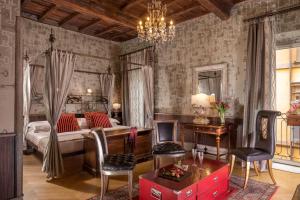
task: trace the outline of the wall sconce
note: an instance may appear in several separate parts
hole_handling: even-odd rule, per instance
[[[88,88],[87,90],[87,94],[90,95],[92,94],[92,89]]]

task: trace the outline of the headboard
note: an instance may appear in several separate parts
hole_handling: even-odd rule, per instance
[[[39,121],[44,121],[46,120],[46,116],[43,114],[33,114],[29,116],[29,120],[30,122]],[[78,118],[84,118],[84,114],[79,113],[77,114],[76,112],[75,117]]]

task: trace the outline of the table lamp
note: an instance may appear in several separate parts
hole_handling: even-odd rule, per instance
[[[195,118],[193,121],[194,123],[199,124],[208,124],[209,122],[205,114],[206,110],[206,109],[210,107],[210,96],[207,95],[203,93],[199,93],[201,94],[192,95],[191,101],[193,109],[194,109]]]
[[[121,104],[117,103],[113,103],[112,107],[113,109],[114,117],[118,117],[118,112],[120,112],[121,106]]]

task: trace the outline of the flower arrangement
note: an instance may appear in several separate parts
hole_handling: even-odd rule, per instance
[[[293,114],[293,113],[297,113],[297,111],[300,107],[300,100],[297,100],[293,102],[292,101],[291,106],[288,112],[288,113]]]
[[[224,124],[225,122],[225,112],[230,108],[228,104],[228,103],[221,101],[217,101],[219,102],[215,102],[214,107],[218,112],[219,114],[219,116],[221,120],[221,124]]]

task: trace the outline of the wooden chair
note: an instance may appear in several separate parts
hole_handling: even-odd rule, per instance
[[[95,138],[95,140],[97,148],[97,153],[100,170],[101,178],[101,192],[100,199],[102,200],[108,188],[109,178],[109,176],[118,175],[128,175],[128,183],[129,199],[131,200],[132,198],[132,189],[133,171],[135,164],[134,154],[111,154],[113,155],[108,154],[108,149],[105,134],[102,128],[96,128],[91,131]]]
[[[246,189],[249,176],[250,168],[250,163],[253,162],[254,168],[257,175],[259,175],[259,171],[256,164],[257,161],[267,160],[268,168],[269,173],[274,184],[276,184],[273,174],[272,169],[272,160],[274,156],[276,143],[275,142],[275,133],[274,128],[276,117],[280,115],[281,113],[277,111],[262,110],[257,113],[256,120],[256,124],[254,136],[255,145],[252,147],[238,148],[231,151],[231,158],[230,177],[234,168],[235,158],[237,157],[246,162],[246,171],[244,185],[243,189]]]
[[[185,152],[186,153],[184,149],[181,145],[177,143],[177,121],[175,120],[169,120],[167,121],[154,121],[154,131],[155,139],[152,151],[154,159],[154,169],[158,169],[160,164],[160,158],[165,157],[171,157],[176,158],[185,156]]]

